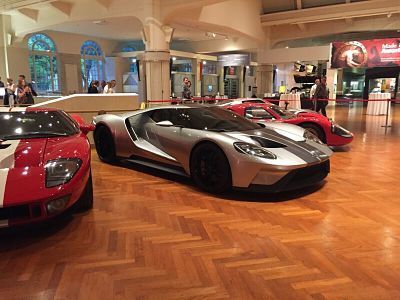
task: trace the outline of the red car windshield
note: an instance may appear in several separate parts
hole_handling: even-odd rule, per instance
[[[55,136],[69,136],[78,133],[79,131],[77,127],[63,112],[55,111],[34,111],[30,112],[4,112],[0,113],[0,140],[22,139],[33,138],[45,138]]]

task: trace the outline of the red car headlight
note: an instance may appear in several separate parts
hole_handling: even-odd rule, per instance
[[[49,188],[61,185],[66,183],[70,181],[74,176],[79,169],[82,163],[81,159],[75,158],[70,158],[66,159],[62,158],[60,159],[52,160],[47,162],[45,166],[46,176],[46,187]]]

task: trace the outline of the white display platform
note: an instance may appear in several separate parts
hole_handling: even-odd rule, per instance
[[[386,115],[388,109],[390,115],[391,110],[389,104],[389,111],[388,108],[388,100],[392,98],[390,93],[372,93],[370,94],[369,95],[369,100],[380,100],[382,101],[370,101],[368,102],[367,111],[367,115]]]
[[[300,93],[295,93],[297,94],[281,94],[279,104],[280,107],[285,107],[285,101],[287,101],[289,102],[288,107],[288,109],[301,109]]]

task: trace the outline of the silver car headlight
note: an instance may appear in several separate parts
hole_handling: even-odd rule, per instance
[[[316,143],[323,145],[324,144],[318,137],[308,130],[305,130],[303,136],[306,140],[315,142]]]
[[[66,183],[70,181],[74,176],[79,169],[82,163],[81,159],[75,158],[70,158],[66,159],[62,158],[60,159],[52,160],[48,161],[45,166],[46,176],[46,187],[49,188],[61,185]]]
[[[246,143],[241,142],[237,142],[233,144],[235,148],[238,152],[253,156],[270,159],[277,159],[277,156],[271,152],[261,147],[254,145]]]

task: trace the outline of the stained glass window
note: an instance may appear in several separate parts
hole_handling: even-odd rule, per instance
[[[60,84],[58,72],[56,49],[54,41],[46,35],[42,33],[30,35],[28,42],[28,47],[30,52],[29,59],[30,74],[32,80],[32,84],[36,92],[40,95],[45,95],[60,94]]]
[[[96,80],[100,81],[104,79],[104,56],[102,51],[99,45],[93,41],[89,40],[84,42],[81,48],[81,66],[83,86],[86,91],[92,81]]]

